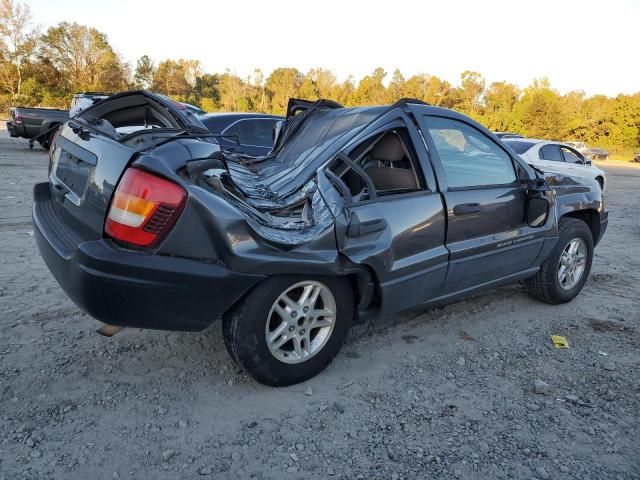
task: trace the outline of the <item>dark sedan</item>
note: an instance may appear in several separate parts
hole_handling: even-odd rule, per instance
[[[219,139],[219,143],[223,148],[254,156],[266,155],[272,149],[274,128],[278,121],[283,121],[284,117],[266,114],[234,112],[230,113],[212,113],[198,116],[199,120],[204,124],[211,133],[230,136]]]

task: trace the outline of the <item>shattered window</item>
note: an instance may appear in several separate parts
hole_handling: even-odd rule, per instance
[[[372,182],[378,196],[418,190],[420,189],[420,183],[416,167],[416,156],[409,135],[405,128],[397,128],[378,134],[362,143],[353,150],[351,156],[362,169]],[[369,198],[365,191],[366,183],[361,174],[343,165],[339,174],[353,196],[362,200]]]

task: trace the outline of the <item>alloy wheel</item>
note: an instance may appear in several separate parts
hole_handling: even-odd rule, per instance
[[[293,285],[280,295],[273,304],[266,321],[265,334],[266,343],[272,355],[283,363],[292,364],[304,362],[318,353],[326,344],[334,329],[336,317],[336,301],[330,289],[319,281],[303,281]]]
[[[557,276],[560,287],[565,290],[571,290],[579,283],[585,270],[587,255],[587,249],[586,242],[580,238],[574,238],[566,245],[560,257],[558,268]]]

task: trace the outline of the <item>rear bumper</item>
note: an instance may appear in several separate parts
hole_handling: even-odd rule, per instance
[[[72,301],[91,316],[108,324],[151,329],[197,331],[205,328],[219,318],[260,280],[261,276],[238,273],[218,265],[195,260],[142,253],[121,249],[112,242],[104,239],[82,242],[60,220],[54,212],[48,182],[35,185],[33,213],[34,231],[39,251],[48,267],[62,288]]]
[[[6,122],[6,127],[8,132],[11,137],[20,137],[20,131],[19,127],[14,124],[15,123],[8,121],[10,122]],[[24,127],[21,127],[22,130],[24,130]]]

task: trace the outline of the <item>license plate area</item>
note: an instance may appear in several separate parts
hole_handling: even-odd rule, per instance
[[[66,139],[58,137],[52,157],[52,163],[51,168],[52,176],[56,178],[53,183],[62,186],[67,192],[66,197],[78,206],[85,193],[90,178],[97,163],[97,157],[90,152],[78,146]]]

